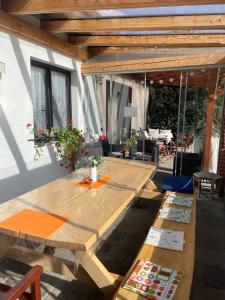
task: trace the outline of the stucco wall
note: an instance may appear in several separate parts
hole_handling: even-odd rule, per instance
[[[58,164],[56,160],[51,146],[45,149],[43,157],[37,162],[33,161],[34,150],[33,143],[27,141],[31,136],[26,127],[27,122],[33,124],[33,111],[32,98],[31,75],[31,68],[30,63],[31,59],[39,60],[71,71],[71,80],[72,116],[74,126],[83,129],[86,127],[85,122],[86,115],[85,108],[85,101],[83,84],[80,69],[80,62],[74,60],[59,53],[19,38],[15,35],[7,32],[0,31],[0,61],[5,64],[5,73],[2,74],[0,80],[0,202],[4,201],[21,194],[61,176],[66,173],[65,169]]]
[[[28,139],[32,137],[26,127],[27,122],[33,124],[33,111],[31,77],[31,59],[41,61],[45,63],[69,70],[71,71],[71,90],[72,112],[72,120],[74,126],[84,130],[89,127],[93,132],[99,132],[102,126],[105,130],[106,114],[106,80],[109,76],[105,77],[102,85],[96,85],[95,76],[88,76],[83,80],[80,70],[80,62],[62,54],[21,38],[8,32],[0,31],[0,62],[5,63],[5,71],[0,78],[0,202],[2,202],[22,194],[59,177],[65,174],[66,170],[60,166],[56,160],[51,146],[45,147],[44,154],[42,158],[37,162],[34,161],[34,151],[33,142],[28,142]],[[138,106],[138,117],[132,119],[132,128],[144,127],[144,106],[140,103],[144,101],[144,86],[126,78],[123,75],[114,76],[113,80],[128,85],[132,87],[132,104]]]

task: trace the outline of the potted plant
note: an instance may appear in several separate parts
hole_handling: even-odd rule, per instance
[[[65,128],[61,128],[57,129],[53,128],[51,130],[45,129],[39,129],[33,128],[30,133],[35,137],[27,141],[33,141],[35,150],[34,159],[35,161],[39,159],[43,154],[43,147],[49,144],[54,145],[55,149],[56,158],[57,157],[61,159],[60,165],[68,169],[73,170],[74,168],[74,164],[81,149],[84,142],[84,137],[82,131],[69,125],[69,126]],[[33,127],[29,123],[26,128],[30,129]]]
[[[84,137],[82,131],[76,128],[71,127],[73,126],[69,126],[66,128],[60,128],[57,134],[58,138],[55,143],[56,151],[56,155],[60,158],[61,158],[65,167],[74,169],[74,163],[76,163],[77,159],[78,156],[84,142]]]
[[[137,150],[137,143],[138,135],[135,129],[132,129],[131,133],[131,137],[126,139],[124,142],[125,148],[125,152],[129,152],[129,155],[133,157],[136,154]]]
[[[102,164],[103,160],[102,156],[88,156],[90,157],[83,156],[85,157],[81,157],[75,164],[75,170],[77,170],[83,168],[90,168],[90,179],[94,182],[96,182],[98,179],[99,178],[97,168],[99,166]]]

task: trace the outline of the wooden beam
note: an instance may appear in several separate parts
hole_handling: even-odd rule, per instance
[[[154,47],[117,47],[100,46],[96,47],[89,47],[88,50],[92,57],[93,56],[94,56],[102,54],[112,55],[113,54],[138,54],[155,53],[159,53],[172,52],[177,53],[178,49],[176,48],[157,48],[157,49]],[[183,51],[182,50],[186,51],[190,51],[190,49],[188,48],[179,48],[179,51]],[[76,40],[75,37],[74,40]],[[203,48],[198,48],[201,49]]]
[[[64,0],[62,1],[56,0],[3,0],[3,7],[10,13],[19,15],[28,14],[49,13],[66,12],[78,10],[92,10],[116,8],[127,8],[150,7],[165,6],[188,5],[215,4],[221,4],[224,2],[221,0],[189,0],[164,0],[160,1],[156,0],[138,0],[140,1],[132,0],[100,0],[96,1],[90,0]]]
[[[169,53],[180,54],[184,52],[185,53],[189,54],[202,53],[203,51],[209,53],[212,49],[208,47],[191,47],[193,48],[187,47],[143,47],[145,46],[137,47],[127,47],[119,46],[121,47],[105,46],[90,46],[89,48],[88,46],[88,51],[91,55],[92,56],[101,55],[124,54],[157,54],[155,53],[163,55],[161,54]],[[213,49],[214,54],[216,50],[223,51],[225,50],[220,47],[215,49],[215,46]]]
[[[147,35],[143,36],[138,35],[132,36],[86,36],[70,36],[69,40],[76,46],[125,46],[125,47],[129,46],[134,47],[134,46],[157,47],[203,47],[218,47],[225,46],[225,35],[221,34],[205,34],[183,35],[179,35],[175,34],[173,35]]]
[[[208,99],[206,111],[205,133],[204,154],[203,163],[204,171],[209,171],[210,158],[211,148],[211,140],[213,124],[213,118],[215,103],[215,98],[212,96],[211,95]]]
[[[191,67],[216,65],[220,65],[225,64],[225,54],[210,54],[206,55],[194,55],[174,57],[150,58],[132,60],[114,61],[101,62],[89,63],[82,63],[82,73],[88,74],[105,73],[107,74],[115,72],[117,73],[126,72],[135,72],[150,71],[164,69],[180,69],[184,67]]]
[[[203,72],[195,70],[196,71],[191,71],[189,72],[188,83],[188,87],[197,87],[210,88],[212,85],[210,78],[213,78],[215,83],[216,74],[214,69],[208,69],[207,71]],[[180,84],[180,70],[176,71],[164,72],[157,72],[147,73],[147,81],[153,81],[153,84],[175,86],[179,86]],[[223,82],[225,73],[222,70],[220,76],[220,81],[218,82]],[[222,89],[221,89],[217,92],[223,93]],[[138,74],[135,74],[136,78],[138,77]]]
[[[11,15],[7,13],[0,9],[0,29],[6,30],[14,33],[22,37],[47,47],[51,48],[77,59],[84,60],[88,59],[88,52],[73,45],[68,42],[61,39],[51,34],[38,27],[18,18]]]
[[[43,28],[49,31],[57,33],[68,32],[98,32],[111,31],[109,32],[118,31],[136,31],[145,30],[143,31],[152,30],[176,30],[211,29],[224,29],[225,25],[225,15],[193,15],[189,16],[171,16],[149,17],[127,18],[119,18],[93,19],[71,20],[60,20],[42,21]]]

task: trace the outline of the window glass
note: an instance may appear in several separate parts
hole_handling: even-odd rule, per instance
[[[69,112],[69,88],[68,76],[62,73],[54,71],[51,71],[51,78],[52,100],[52,105],[53,123],[53,127],[57,128],[62,127],[66,127],[68,122]]]
[[[34,117],[34,126],[37,128],[41,128],[46,129],[47,125],[47,112],[46,81],[46,70],[38,67],[32,66],[32,89],[33,97]]]
[[[50,129],[53,127],[55,128],[66,127],[71,118],[70,95],[70,76],[69,72],[50,66],[42,64],[38,62],[32,62],[32,90],[33,96],[34,118],[34,127],[40,129]]]

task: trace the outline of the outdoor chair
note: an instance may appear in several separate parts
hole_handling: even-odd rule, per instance
[[[36,266],[26,273],[26,274],[23,278],[18,284],[13,287],[3,284],[0,283],[0,299],[3,300],[41,300],[40,279],[40,277],[44,269],[40,266]],[[26,291],[30,286],[30,293],[26,292]]]
[[[152,162],[157,162],[158,164],[159,156],[159,148],[156,140],[145,140],[145,147],[144,145],[145,155],[146,159]],[[143,141],[138,140],[137,145],[137,152],[139,153],[143,153]],[[147,159],[148,158],[150,159]]]

